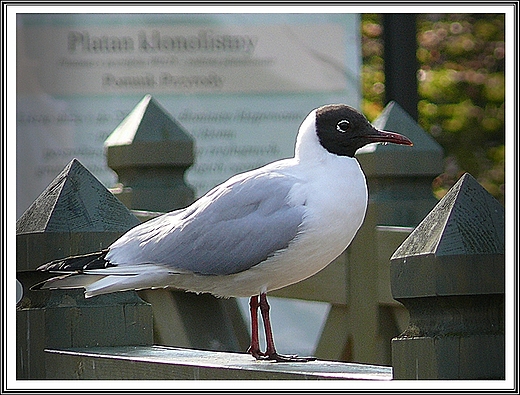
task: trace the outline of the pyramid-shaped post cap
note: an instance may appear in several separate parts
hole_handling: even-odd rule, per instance
[[[395,299],[421,296],[499,293],[504,292],[505,261],[505,211],[502,205],[485,190],[470,174],[466,173],[458,181],[438,203],[395,252],[391,258],[392,290]]]
[[[173,166],[188,167],[194,163],[194,140],[188,133],[165,109],[160,106],[152,96],[148,94],[134,108],[105,141],[105,144],[108,166],[117,171],[118,169],[128,167],[155,166]]]
[[[73,159],[39,196],[17,221],[16,228],[17,234],[52,232],[66,233],[77,232],[123,232],[139,223],[138,219],[90,172],[77,160],[77,159]]]
[[[96,251],[106,247],[131,228],[138,224],[139,220],[77,160],[73,159],[49,185],[18,220],[16,225],[17,239],[17,271],[35,270],[40,265],[59,258]]]
[[[358,150],[356,155],[364,171],[367,176],[382,176],[431,175],[435,176],[443,172],[443,148],[404,110],[396,102],[391,101],[376,120],[372,124],[380,129],[396,132],[407,136],[413,143],[413,147],[391,144],[384,145],[376,143],[368,145]]]

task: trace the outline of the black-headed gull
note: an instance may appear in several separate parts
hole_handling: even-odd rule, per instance
[[[249,352],[256,358],[278,361],[306,361],[312,359],[281,355],[276,352],[271,329],[266,293],[306,279],[324,268],[347,248],[362,224],[366,212],[368,196],[365,177],[354,155],[360,147],[377,142],[413,145],[409,139],[399,134],[375,129],[360,112],[346,105],[334,104],[314,109],[305,119],[299,129],[293,158],[276,161],[260,168],[236,175],[211,190],[188,207],[165,214],[134,227],[103,251],[82,256],[63,259],[41,266],[41,270],[73,273],[46,281],[42,288],[84,288],[86,297],[119,291],[171,287],[199,293],[209,293],[223,297],[250,297],[252,336]],[[258,336],[258,307],[263,318],[266,335],[267,348],[265,352],[260,351]]]

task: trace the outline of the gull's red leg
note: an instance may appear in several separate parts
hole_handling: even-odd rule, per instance
[[[267,356],[269,356],[277,354],[274,343],[274,338],[272,333],[272,329],[270,321],[270,307],[268,303],[266,293],[260,293],[260,309],[264,325],[266,339],[267,347],[265,354]]]
[[[266,293],[260,293],[260,300],[259,304],[262,317],[264,324],[265,333],[266,337],[267,349],[265,353],[263,353],[265,359],[273,360],[279,362],[305,362],[314,360],[317,358],[311,357],[285,356],[277,353],[276,351],[269,314],[270,307],[267,301]]]
[[[259,307],[258,296],[255,295],[250,298],[251,328],[252,326],[251,343],[248,352],[253,355],[256,359],[260,359],[266,355],[260,351],[259,339],[258,332],[258,309]]]

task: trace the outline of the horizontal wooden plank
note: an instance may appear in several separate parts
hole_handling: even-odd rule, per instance
[[[270,361],[257,361],[247,354],[208,351],[157,346],[139,346],[135,347],[110,347],[64,350],[46,349],[47,379],[141,379],[145,380],[158,379],[179,379],[240,380],[244,379],[265,380],[331,379],[336,380],[392,380],[392,367],[325,361],[317,361],[297,363],[278,363]]]

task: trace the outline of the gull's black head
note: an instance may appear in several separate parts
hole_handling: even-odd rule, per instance
[[[360,148],[370,143],[380,142],[407,145],[414,145],[409,139],[402,135],[392,132],[380,130],[376,128],[357,110],[349,106],[341,104],[334,104],[321,107],[316,110],[316,132],[321,145],[329,152],[336,155],[353,157],[356,151]]]

